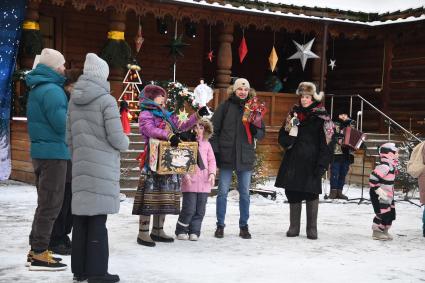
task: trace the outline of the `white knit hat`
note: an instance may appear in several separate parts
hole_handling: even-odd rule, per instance
[[[39,64],[43,64],[53,69],[56,69],[61,66],[65,64],[65,59],[63,55],[58,51],[53,49],[48,48],[44,48],[41,53],[39,59]]]
[[[233,92],[235,92],[238,88],[243,87],[247,87],[248,89],[250,88],[250,84],[249,84],[248,80],[247,80],[244,78],[239,78],[236,80],[235,81],[233,85]]]
[[[93,53],[89,53],[86,55],[86,59],[84,65],[83,73],[86,75],[100,78],[106,80],[108,80],[107,79],[109,75],[109,67],[107,63],[102,59],[95,54]]]

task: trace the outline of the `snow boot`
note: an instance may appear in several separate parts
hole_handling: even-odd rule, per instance
[[[375,240],[377,240],[386,241],[390,239],[385,234],[383,231],[376,230],[373,230],[372,238]]]
[[[389,228],[385,228],[387,229],[384,229],[384,234],[387,236],[388,240],[393,240],[393,236],[388,232]]]
[[[175,237],[179,240],[188,240],[189,239],[189,235],[187,234],[179,234]]]
[[[190,234],[189,236],[189,240],[192,241],[198,241],[199,237],[195,234]]]
[[[113,283],[121,281],[118,275],[114,275],[107,273],[105,275],[99,276],[90,276],[88,279],[88,283]]]
[[[137,239],[137,243],[144,246],[153,247],[156,245],[149,235],[150,220],[151,216],[147,216],[141,215],[139,217],[139,231]]]
[[[330,193],[328,198],[331,199],[337,199],[338,193],[337,195],[337,190],[335,189],[331,189]]]
[[[215,237],[218,238],[223,238],[224,236],[224,227],[222,226],[217,226],[216,230],[214,234]]]
[[[251,239],[252,237],[249,231],[248,226],[247,224],[246,226],[242,227],[240,227],[240,231],[239,236],[244,239]]]
[[[306,202],[307,222],[306,232],[308,240],[309,239],[310,239],[314,240],[318,238],[317,227],[317,221],[318,211],[319,199],[314,200]]]
[[[152,239],[156,242],[174,242],[174,238],[165,234],[163,227],[165,220],[165,216],[166,215],[163,214],[159,215],[154,215],[153,218],[153,226],[152,231],[150,235]]]
[[[44,252],[38,253],[34,253],[32,257],[31,263],[29,267],[29,270],[34,271],[56,271],[65,270],[67,267],[67,265],[53,259],[52,254],[50,251],[46,250]]]
[[[336,190],[337,194],[337,197],[335,198],[339,199],[348,200],[348,197],[347,196],[343,194],[342,190]]]
[[[300,230],[300,221],[301,215],[302,203],[300,202],[298,203],[290,203],[290,226],[286,234],[287,237],[294,237],[299,236]]]

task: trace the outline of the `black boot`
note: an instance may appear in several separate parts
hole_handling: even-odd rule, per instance
[[[318,210],[319,200],[317,199],[315,200],[306,202],[307,220],[307,226],[306,230],[307,236],[308,239],[312,239],[314,240],[318,238],[317,227],[317,222]]]
[[[216,230],[214,234],[215,237],[218,238],[223,238],[224,236],[224,227],[222,226],[217,226]]]
[[[240,227],[240,232],[239,236],[244,239],[251,239],[252,237],[249,231],[248,226],[247,224],[246,226],[242,227]]]
[[[302,205],[300,201],[299,203],[290,203],[290,226],[286,234],[288,238],[289,237],[294,237],[299,236],[300,230],[300,222]]]
[[[88,283],[110,283],[119,282],[120,280],[119,276],[118,275],[114,275],[107,273],[105,275],[101,276],[90,276],[88,279]]]

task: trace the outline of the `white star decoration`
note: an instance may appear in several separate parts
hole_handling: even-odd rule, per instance
[[[330,59],[330,64],[327,66],[330,66],[333,71],[336,66],[336,60],[334,60]]]
[[[302,65],[302,69],[304,70],[306,63],[309,58],[321,58],[311,51],[312,45],[315,39],[313,38],[311,41],[306,44],[302,45],[299,44],[293,40],[294,45],[295,44],[298,51],[290,57],[289,56],[288,60],[295,59],[300,59]]]

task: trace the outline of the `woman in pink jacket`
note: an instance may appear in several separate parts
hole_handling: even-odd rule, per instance
[[[207,200],[212,187],[214,185],[216,173],[216,163],[213,150],[208,140],[213,132],[213,127],[211,122],[205,118],[201,118],[194,128],[199,146],[199,151],[200,157],[205,168],[201,169],[197,166],[194,173],[185,175],[183,179],[181,190],[183,194],[183,204],[176,226],[175,234],[179,240],[186,240],[197,241],[199,237],[202,223],[205,213]]]

